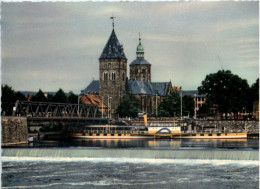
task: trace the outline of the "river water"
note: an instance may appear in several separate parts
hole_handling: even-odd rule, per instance
[[[178,188],[182,189],[191,188],[244,188],[259,188],[259,160],[258,162],[259,141],[254,139],[240,140],[218,140],[166,139],[156,140],[152,139],[146,140],[142,139],[128,140],[82,140],[56,141],[42,141],[26,145],[14,146],[2,149],[2,188]]]

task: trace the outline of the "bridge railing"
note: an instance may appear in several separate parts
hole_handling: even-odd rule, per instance
[[[14,103],[3,103],[2,110],[2,115],[11,116],[17,116],[38,117],[87,117],[85,118],[91,117],[95,118],[101,115],[100,111],[98,110],[98,106],[94,105],[80,104],[58,103],[52,102],[47,102],[25,101],[20,101],[18,100]]]

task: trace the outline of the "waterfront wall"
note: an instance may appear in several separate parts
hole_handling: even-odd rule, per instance
[[[2,145],[15,144],[23,143],[27,143],[28,141],[27,119],[26,117],[14,117],[2,116],[1,122],[2,140]]]
[[[249,133],[259,133],[259,121],[251,121],[229,120],[196,120],[192,123],[194,123],[194,126],[199,127],[204,129],[204,130],[208,128],[208,130],[213,129],[221,130],[224,131],[224,130],[227,132],[237,132],[246,131]]]

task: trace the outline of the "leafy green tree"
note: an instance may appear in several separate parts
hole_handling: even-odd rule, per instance
[[[50,94],[48,94],[47,99],[48,102],[53,102],[53,99],[54,95]]]
[[[206,76],[198,90],[200,94],[207,94],[207,101],[211,104],[217,105],[216,106],[216,108],[219,113],[224,113],[226,114],[232,112],[236,113],[236,112],[240,111],[244,108],[247,107],[248,103],[249,86],[246,80],[242,79],[238,76],[231,73],[231,71],[227,70],[221,70],[216,73],[210,74]]]
[[[2,86],[4,85],[1,86],[2,94],[1,99],[2,103],[9,102],[15,102],[15,93],[13,89],[11,89],[13,88],[7,85]]]
[[[116,112],[118,113],[120,117],[127,117],[125,116],[132,117],[137,117],[139,110],[140,112],[139,105],[139,104],[137,100],[132,94],[128,93],[126,93],[121,100],[119,107],[118,107]]]
[[[212,105],[207,102],[203,104],[202,105],[199,109],[197,113],[197,116],[200,117],[212,116],[213,114],[212,109]]]
[[[71,91],[70,90],[68,97],[68,102],[71,103],[75,103],[73,104],[78,103],[78,96],[76,95]]]
[[[40,88],[39,90],[36,94],[36,95],[32,97],[31,101],[46,102],[47,102],[47,98],[46,97]]]
[[[4,111],[4,114],[8,114],[12,113],[12,105],[10,104],[15,102],[15,93],[13,89],[11,89],[13,88],[7,85],[5,85],[3,86],[2,84],[1,88],[2,92],[1,99],[1,106],[2,110],[1,108],[2,114]]]
[[[178,93],[174,92],[170,93],[172,94],[167,95],[165,99],[160,103],[158,112],[158,116],[168,117],[171,116],[180,116],[180,97]]]
[[[248,98],[248,104],[247,109],[250,111],[254,110],[253,109],[253,104],[255,101],[259,101],[259,77],[253,85],[252,83],[252,86],[250,88]]]
[[[59,89],[53,97],[52,100],[54,102],[67,103],[68,101],[68,99],[65,93],[62,89]]]
[[[25,96],[25,95],[18,91],[17,93],[16,91],[14,95],[15,97],[14,96],[15,100],[26,101],[27,99]]]
[[[184,96],[183,99],[183,104],[182,102],[183,106],[183,115],[187,116],[185,115],[193,116],[194,114],[194,100],[192,96]]]

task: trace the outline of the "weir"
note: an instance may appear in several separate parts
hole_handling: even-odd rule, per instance
[[[219,160],[250,160],[259,161],[259,150],[234,150],[230,151],[226,150],[187,150],[183,149],[169,150],[156,150],[134,149],[56,149],[39,149],[41,148],[33,149],[19,149],[3,148],[2,151],[2,157],[49,157],[58,158],[56,157],[65,158],[126,158],[138,158],[161,159],[190,159],[188,160],[196,159]]]

